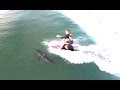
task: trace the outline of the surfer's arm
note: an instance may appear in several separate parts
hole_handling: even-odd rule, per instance
[[[66,37],[67,36],[62,36],[58,35],[55,37],[62,39]]]
[[[59,35],[56,35],[57,38],[61,38],[63,36]]]
[[[66,35],[64,36],[59,37],[62,39],[69,37],[68,35]]]
[[[68,35],[63,36],[59,35],[57,35],[55,36],[61,39],[68,38],[70,36]]]

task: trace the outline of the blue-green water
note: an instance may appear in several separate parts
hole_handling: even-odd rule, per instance
[[[45,40],[52,40],[57,39],[54,37],[58,34],[64,34],[65,29],[69,29],[73,31],[72,32],[75,38],[79,37],[80,36],[84,38],[84,40],[80,39],[81,45],[88,45],[95,44],[91,37],[88,36],[79,26],[63,15],[55,11],[49,10],[26,10],[24,11],[7,11],[4,13],[0,14],[0,79],[35,79],[39,80],[44,79],[54,80],[58,79],[59,80],[63,79],[67,80],[71,79],[72,80],[87,80],[104,79],[102,80],[111,79],[119,79],[119,78],[115,76],[105,72],[99,70],[98,66],[93,63],[81,64],[69,64],[62,58],[54,54],[49,53],[47,50],[48,47],[40,43]],[[48,54],[48,56],[55,62],[52,64],[46,62],[42,59],[39,58],[35,49],[39,49]]]

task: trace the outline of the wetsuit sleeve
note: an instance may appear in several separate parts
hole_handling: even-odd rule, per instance
[[[66,35],[61,37],[61,39],[65,38],[69,38],[69,34]]]

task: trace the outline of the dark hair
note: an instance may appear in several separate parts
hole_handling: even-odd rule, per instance
[[[72,32],[68,29],[69,30],[65,30],[68,31],[70,33]]]

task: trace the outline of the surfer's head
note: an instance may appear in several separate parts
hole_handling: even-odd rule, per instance
[[[70,30],[66,30],[65,32],[66,34],[70,34]]]

